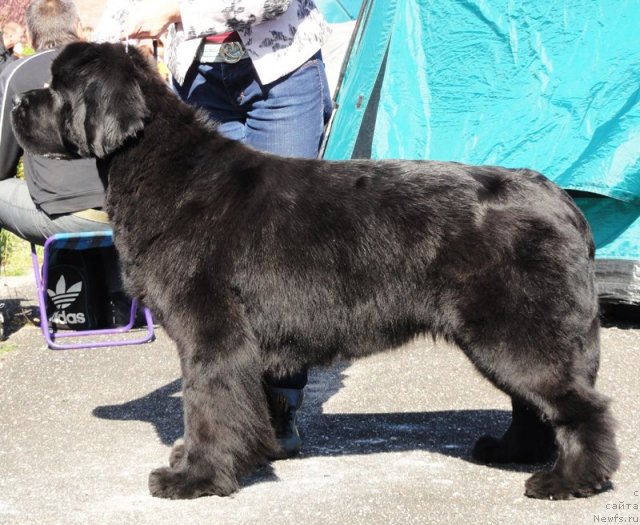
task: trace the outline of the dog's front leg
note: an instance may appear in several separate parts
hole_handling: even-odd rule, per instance
[[[208,495],[226,496],[239,489],[239,478],[273,455],[277,445],[270,420],[262,382],[262,366],[258,349],[253,337],[236,336],[216,339],[217,343],[207,348],[197,347],[195,351],[181,352],[183,375],[183,399],[185,423],[184,441],[175,447],[171,454],[170,466],[155,470],[150,474],[149,487],[153,496],[175,499],[188,499]]]

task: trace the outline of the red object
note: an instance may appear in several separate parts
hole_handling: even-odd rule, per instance
[[[220,44],[227,42],[240,41],[240,38],[237,32],[229,32],[225,33],[222,33],[205,37],[205,41],[212,43]]]

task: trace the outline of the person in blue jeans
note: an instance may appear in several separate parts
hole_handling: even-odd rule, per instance
[[[173,87],[183,100],[207,111],[220,133],[264,151],[284,156],[314,158],[318,156],[325,128],[332,111],[332,101],[320,50],[329,35],[329,27],[312,0],[218,1],[194,0],[185,1],[167,0],[157,1],[138,0],[118,5],[110,2],[94,40],[107,40],[117,38],[155,38],[166,34],[165,61],[173,76]],[[265,377],[265,388],[274,426],[282,451],[280,457],[291,457],[300,451],[301,440],[296,424],[296,414],[302,404],[303,390],[307,382],[307,369],[285,377]]]
[[[207,110],[212,119],[218,123],[218,131],[230,138],[242,141],[260,150],[284,156],[311,158],[317,157],[324,131],[324,127],[331,113],[331,98],[321,55],[319,51],[296,70],[266,86],[262,85],[250,60],[242,60],[234,64],[222,63],[197,63],[187,76],[185,83],[181,85],[174,81],[174,88],[183,100]]]

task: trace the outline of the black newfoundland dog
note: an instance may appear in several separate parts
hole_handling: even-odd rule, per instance
[[[176,344],[182,364],[185,437],[172,451],[169,467],[152,471],[149,482],[152,495],[169,498],[192,498],[207,494],[228,495],[239,489],[239,478],[278,452],[262,382],[265,371],[278,375],[339,358],[355,358],[397,347],[424,333],[455,343],[489,381],[513,398],[513,421],[503,438],[483,437],[475,444],[474,457],[483,462],[528,462],[544,460],[557,449],[557,457],[550,471],[535,473],[526,483],[527,496],[558,499],[592,495],[607,486],[619,463],[608,399],[594,389],[599,362],[599,320],[594,278],[594,247],[586,221],[566,193],[537,172],[439,162],[397,161],[332,162],[275,157],[222,137],[202,114],[178,100],[140,52],[119,45],[78,43],[67,46],[53,63],[51,86],[25,93],[12,112],[13,125],[23,147],[32,153],[67,158],[96,157],[108,185],[107,204],[128,290],[149,306]]]

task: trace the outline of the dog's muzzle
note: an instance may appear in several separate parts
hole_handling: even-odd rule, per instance
[[[222,62],[230,64],[236,63],[244,59],[248,58],[248,54],[244,46],[241,41],[229,41],[221,43],[215,43],[204,40],[197,57],[197,61],[201,63],[217,63]]]

